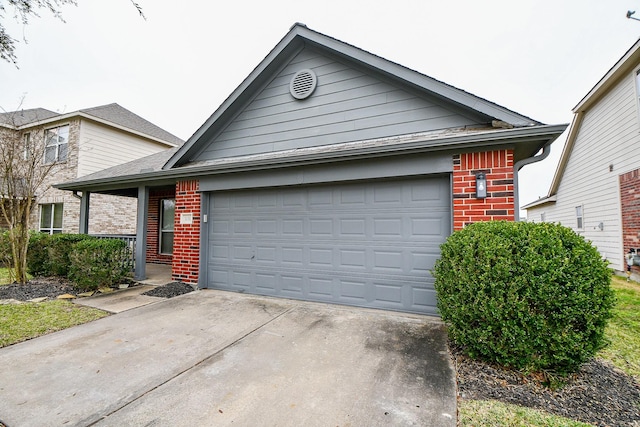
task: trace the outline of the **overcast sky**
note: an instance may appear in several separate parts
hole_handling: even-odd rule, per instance
[[[244,1],[216,2],[208,0],[137,0],[148,20],[141,19],[129,0],[78,0],[78,6],[65,6],[62,11],[66,24],[44,11],[26,27],[9,18],[3,21],[12,35],[20,41],[17,51],[19,67],[0,61],[0,108],[11,112],[21,105],[23,109],[41,107],[61,113],[116,102],[186,141],[290,29],[295,22],[305,23],[308,27],[408,67],[547,124],[570,123],[573,108],[640,36],[640,22],[625,18],[627,10],[640,10],[640,0],[447,0],[398,0]],[[549,159],[523,168],[520,174],[520,205],[546,195],[565,140],[565,134],[553,146]]]

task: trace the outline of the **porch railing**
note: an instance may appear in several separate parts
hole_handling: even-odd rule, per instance
[[[105,239],[116,239],[125,241],[129,250],[127,256],[123,257],[123,261],[128,265],[131,271],[135,270],[135,261],[136,239],[136,234],[92,234],[91,236],[98,238]]]

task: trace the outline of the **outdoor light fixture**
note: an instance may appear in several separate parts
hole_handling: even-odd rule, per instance
[[[638,20],[640,21],[640,18],[634,17],[635,11],[627,11],[626,17],[629,19]]]
[[[480,173],[476,174],[476,198],[486,198],[487,196],[487,186],[486,177],[485,173]]]

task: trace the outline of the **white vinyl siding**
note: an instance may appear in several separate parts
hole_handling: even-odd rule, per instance
[[[78,159],[78,178],[110,167],[128,162],[170,148],[157,142],[152,141],[90,121],[85,120],[81,121],[81,138]]]
[[[572,151],[557,192],[557,202],[553,205],[543,206],[528,210],[528,216],[535,217],[543,210],[547,221],[559,223],[572,228],[596,245],[602,255],[611,262],[611,267],[617,270],[624,270],[623,257],[619,183],[619,175],[640,168],[640,130],[635,83],[636,73],[634,69],[589,110],[585,114]],[[582,230],[577,230],[576,221],[576,206],[583,206],[584,222]],[[603,231],[597,226],[603,222]]]

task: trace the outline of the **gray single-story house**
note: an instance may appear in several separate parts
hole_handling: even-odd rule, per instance
[[[563,132],[567,125],[547,125],[296,23],[278,44],[183,146],[59,185],[61,189],[82,192],[81,232],[86,230],[92,192],[138,197],[137,242],[136,259],[136,276],[145,276],[145,262],[171,263],[173,279],[210,288],[333,303],[436,315],[436,296],[430,271],[439,255],[439,246],[453,231],[478,220],[518,220],[517,170],[546,156],[550,144]]]

